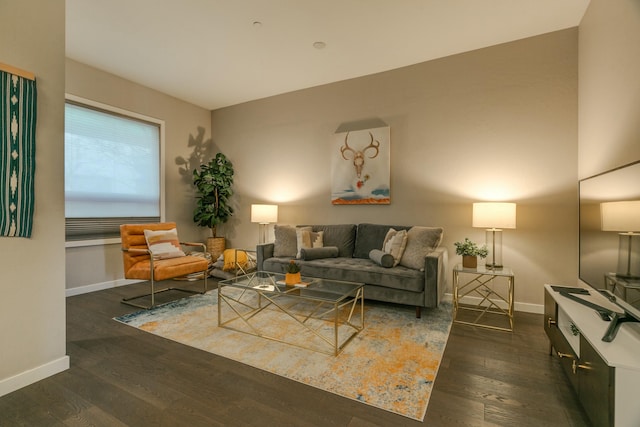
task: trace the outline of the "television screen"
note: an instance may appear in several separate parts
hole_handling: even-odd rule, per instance
[[[606,289],[636,308],[640,308],[640,254],[640,230],[626,230],[625,228],[636,227],[640,218],[640,212],[636,212],[640,204],[640,161],[584,179],[579,182],[579,279],[596,289]]]

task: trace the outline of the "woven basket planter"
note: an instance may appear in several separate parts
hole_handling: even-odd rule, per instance
[[[209,237],[207,240],[207,250],[211,255],[214,263],[218,258],[224,251],[226,247],[226,242],[224,237]]]

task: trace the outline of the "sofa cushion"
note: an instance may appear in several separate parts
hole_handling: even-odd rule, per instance
[[[296,227],[297,252],[296,257],[301,259],[301,250],[308,248],[323,248],[323,231],[312,231],[312,227]]]
[[[390,228],[385,237],[383,244],[383,252],[391,255],[394,261],[392,266],[397,266],[400,262],[402,256],[405,250],[408,238],[406,230],[395,230],[394,228]]]
[[[297,253],[297,245],[296,228],[288,225],[276,225],[274,227],[274,234],[275,238],[274,247],[274,256],[279,257],[295,257]]]
[[[355,244],[355,248],[353,252],[353,257],[358,258],[369,259],[369,254],[371,250],[376,249],[382,250],[385,237],[390,228],[394,228],[396,230],[409,230],[411,226],[397,226],[385,225],[362,223],[357,226],[357,231]]]
[[[432,227],[414,226],[409,229],[408,234],[408,239],[406,247],[401,259],[400,264],[402,266],[418,270],[424,270],[425,258],[428,254],[437,248],[442,240],[443,234],[443,228],[439,227]]]
[[[336,246],[339,251],[339,257],[352,257],[353,255],[356,237],[356,224],[336,224],[334,225],[312,225],[312,231],[323,231],[323,242],[324,246]]]
[[[386,253],[381,250],[377,249],[372,249],[368,257],[377,264],[381,266],[386,268],[390,268],[394,266],[394,259],[392,255],[388,253]]]
[[[299,257],[303,260],[309,260],[327,258],[334,258],[338,256],[339,252],[338,248],[335,246],[325,246],[327,247],[315,248],[302,248],[300,252],[301,252],[301,256]]]

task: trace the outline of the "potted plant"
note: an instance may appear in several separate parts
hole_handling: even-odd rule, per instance
[[[484,245],[480,247],[475,243],[471,241],[466,237],[463,242],[455,242],[456,254],[463,256],[463,268],[477,268],[477,257],[484,258],[488,255],[488,248]]]
[[[217,153],[207,164],[203,164],[193,172],[193,180],[197,193],[197,204],[193,218],[194,222],[199,226],[208,227],[211,231],[211,236],[207,241],[207,247],[214,260],[225,250],[225,238],[216,235],[217,226],[228,221],[233,214],[233,209],[230,205],[229,199],[233,194],[232,188],[234,171],[232,163],[221,153]]]
[[[290,260],[290,263],[287,265],[285,279],[285,285],[293,285],[297,284],[301,282],[301,277],[300,268],[298,264],[296,264],[294,260]]]

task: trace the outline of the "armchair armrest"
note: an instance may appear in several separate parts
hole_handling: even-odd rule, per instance
[[[150,250],[146,249],[136,248],[122,248],[120,249],[124,252],[128,252],[134,254],[151,254]]]
[[[180,244],[184,246],[201,247],[203,252],[205,252],[207,251],[206,244],[197,242],[180,242]]]

